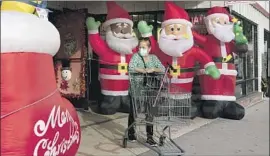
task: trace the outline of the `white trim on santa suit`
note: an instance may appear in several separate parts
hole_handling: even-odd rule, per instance
[[[235,70],[221,69],[219,69],[220,73],[220,74],[230,76],[236,76],[237,75],[237,71]],[[205,69],[200,69],[197,73],[197,75],[205,75]]]
[[[120,60],[121,58],[121,63],[127,63],[126,60],[126,55],[122,54],[121,53]],[[125,77],[126,73],[120,73],[120,75],[124,75]]]
[[[235,101],[236,99],[236,97],[235,96],[231,96],[219,95],[201,95],[201,99],[204,100],[211,100],[226,101]]]
[[[188,83],[192,83],[194,79],[195,78],[171,78],[171,83],[176,84],[181,84]]]
[[[96,34],[99,33],[99,30],[88,30],[88,35],[92,34]]]
[[[193,77],[187,78],[178,78],[178,76],[174,77],[171,78],[171,83],[175,84],[179,84],[192,83],[194,78]],[[176,57],[172,57],[172,66],[177,66],[178,64],[178,58]]]
[[[102,80],[103,79],[107,80],[105,79],[110,80],[129,80],[129,76],[127,75],[112,75],[104,74],[100,73],[99,76]]]
[[[128,95],[128,90],[126,91],[117,91],[105,90],[101,90],[101,92],[103,95],[116,96],[124,96]]]
[[[152,32],[144,34],[141,34],[142,37],[148,37],[152,36]]]

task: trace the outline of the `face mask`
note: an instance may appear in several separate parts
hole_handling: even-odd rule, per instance
[[[148,53],[148,49],[140,48],[139,53],[141,56],[146,56]]]

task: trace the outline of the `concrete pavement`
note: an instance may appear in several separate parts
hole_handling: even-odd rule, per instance
[[[183,127],[176,127],[172,129],[172,138],[177,140],[175,141],[186,150],[188,155],[199,155],[204,154],[209,155],[209,152],[213,151],[214,155],[219,152],[227,151],[227,153],[234,150],[231,148],[222,148],[222,145],[236,143],[240,150],[246,146],[242,144],[241,138],[245,138],[249,139],[256,136],[257,140],[254,137],[252,141],[257,141],[256,144],[262,148],[264,153],[269,144],[269,135],[264,134],[269,130],[269,117],[261,116],[261,120],[257,117],[253,117],[256,112],[251,110],[258,106],[255,106],[248,111],[247,117],[241,121],[214,120],[210,120],[199,118],[195,118],[190,124]],[[81,117],[82,131],[82,141],[77,156],[111,156],[115,155],[120,156],[151,155],[155,155],[155,153],[151,152],[145,147],[136,143],[128,143],[128,148],[122,148],[122,140],[125,128],[127,127],[127,114],[118,114],[111,116],[102,116],[92,112],[82,115],[78,115]],[[262,129],[261,134],[266,136],[264,141],[262,137],[257,137],[256,126]],[[267,107],[263,107],[262,112],[257,112],[261,115],[269,112]],[[238,133],[243,134],[243,135],[236,140],[232,138],[237,138]],[[257,143],[261,141],[266,142],[265,145]],[[259,104],[260,107],[267,104]],[[220,136],[227,136],[224,138],[220,138]],[[207,125],[207,124],[212,122],[214,123]],[[212,151],[212,147],[216,147]],[[259,124],[255,122],[260,121]],[[267,126],[267,130],[264,130]],[[255,150],[250,147],[251,150]],[[217,143],[221,142],[220,145]],[[244,132],[246,131],[245,136]],[[238,151],[238,153],[242,153]]]
[[[177,144],[181,146],[186,152],[185,156],[193,156],[197,155],[212,156],[241,156],[269,156],[269,98],[263,102],[253,106],[248,109],[246,116],[243,120],[239,121],[234,121],[222,119],[215,120],[213,122],[191,132],[186,134],[175,140]],[[141,155],[142,156],[157,155],[152,152],[148,152]]]

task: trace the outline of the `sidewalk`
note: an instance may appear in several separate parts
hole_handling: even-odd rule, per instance
[[[77,156],[115,156],[113,155],[122,156],[134,156],[142,154],[150,150],[149,149],[139,144],[135,143],[128,143],[128,148],[122,148],[122,141],[125,130],[127,126],[127,114],[119,113],[109,116],[105,116],[97,114],[93,112],[82,112],[78,111],[80,119],[82,131],[82,137],[80,147]],[[174,127],[172,130],[172,138],[175,139],[185,134],[201,127],[215,120],[210,120],[197,117],[192,121],[190,125],[182,127]]]
[[[175,142],[182,147],[186,151],[185,156],[269,156],[269,99],[250,107],[246,110],[246,114],[245,118],[239,121],[234,121],[223,119],[218,119],[209,124],[202,127],[184,135],[176,139],[175,138]],[[155,153],[150,151],[139,156],[159,156]]]

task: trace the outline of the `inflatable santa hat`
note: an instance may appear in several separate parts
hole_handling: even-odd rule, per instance
[[[212,7],[207,13],[206,20],[210,21],[213,17],[222,17],[226,19],[227,20],[232,21],[232,17],[228,11],[228,10],[223,7],[215,6],[216,7]]]
[[[162,23],[162,27],[163,29],[166,25],[175,24],[185,24],[191,27],[192,27],[192,22],[191,24],[190,19],[188,13],[182,8],[181,8],[172,2],[165,2],[165,9],[164,18],[163,16],[164,21]]]
[[[108,11],[107,15],[106,20],[103,25],[104,29],[105,28],[112,24],[119,23],[126,23],[131,25],[131,27],[133,26],[133,22],[128,12],[125,10],[115,2],[113,1],[109,1],[105,4],[107,4],[107,13]]]
[[[208,10],[206,18],[210,19],[214,17],[221,17],[231,20],[231,17],[228,11],[223,7],[222,7],[217,6],[213,7],[209,10]]]
[[[1,143],[1,156],[6,156],[15,155],[19,156],[58,155],[64,155],[75,156],[79,147],[80,139],[80,126],[78,116],[73,106],[65,99],[61,97],[57,87],[52,58],[57,52],[60,46],[60,36],[58,30],[47,20],[33,14],[37,8],[31,4],[35,2],[22,1],[24,2],[14,1],[3,1],[1,7],[1,126]],[[38,8],[40,10],[45,8]]]

